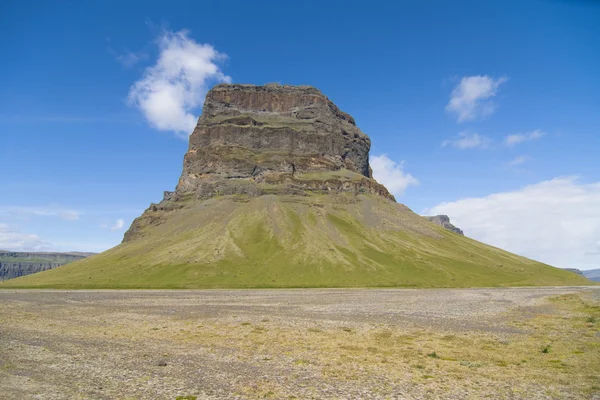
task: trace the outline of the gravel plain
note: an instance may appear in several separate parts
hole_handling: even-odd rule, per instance
[[[598,309],[600,288],[553,287],[549,288],[459,289],[196,290],[158,291],[129,290],[101,291],[0,290],[0,399],[167,399],[292,398],[305,399],[346,399],[581,398],[600,399],[599,324],[588,313]],[[563,299],[565,304],[550,299]]]

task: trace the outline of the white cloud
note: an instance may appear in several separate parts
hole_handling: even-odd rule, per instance
[[[397,163],[384,154],[377,156],[370,156],[370,164],[373,171],[373,175],[376,180],[387,188],[395,197],[400,197],[409,186],[419,184],[418,180],[408,173],[403,170],[403,162]]]
[[[525,142],[529,141],[533,141],[541,138],[547,134],[539,129],[528,133],[518,134],[509,135],[504,138],[504,144],[508,146],[513,146]]]
[[[509,162],[508,163],[509,166],[515,166],[520,165],[524,163],[528,160],[528,157],[526,156],[518,156]]]
[[[119,230],[123,229],[124,225],[124,220],[122,219],[118,219],[114,222],[116,223],[109,229],[114,230]]]
[[[32,216],[38,216],[57,217],[64,220],[78,220],[82,213],[76,210],[62,208],[57,206],[37,207],[13,206],[0,206],[0,215],[8,215],[12,217],[25,218]]]
[[[52,244],[42,240],[38,235],[23,233],[13,230],[6,224],[0,223],[0,250],[25,251],[47,251],[52,249]]]
[[[473,149],[477,148],[482,149],[487,148],[491,145],[491,141],[488,137],[480,135],[476,133],[460,132],[456,138],[444,140],[442,143],[442,147],[451,146],[460,149]]]
[[[108,223],[103,223],[98,226],[103,229],[109,229],[114,231],[123,229],[125,223],[123,219],[119,218],[120,219],[117,219],[113,225],[109,225]]]
[[[493,113],[495,109],[495,105],[490,99],[496,95],[499,86],[508,80],[504,76],[496,80],[486,75],[475,76],[463,77],[458,85],[455,86],[451,94],[450,100],[445,109],[457,115],[458,122],[461,122],[478,118],[482,118]]]
[[[115,54],[115,59],[125,67],[130,68],[139,62],[147,59],[148,55],[142,52],[136,53],[129,51],[127,51],[121,54]]]
[[[210,84],[214,82],[231,82],[231,78],[223,73],[217,63],[225,59],[226,55],[218,52],[215,48],[208,44],[200,44],[189,38],[187,30],[177,32],[166,32],[157,40],[160,52],[155,65],[146,69],[143,78],[133,84],[129,93],[129,102],[141,110],[152,126],[159,130],[172,131],[181,138],[187,138],[194,128],[197,122],[196,108],[201,105]]]
[[[448,214],[455,225],[464,230],[466,235],[481,241],[555,266],[587,269],[600,267],[600,206],[600,182],[589,184],[582,184],[572,177],[555,179],[528,186],[518,190],[493,194],[479,198],[469,198],[447,203],[440,204],[424,212],[425,215]]]

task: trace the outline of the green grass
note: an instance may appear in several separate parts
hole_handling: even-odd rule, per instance
[[[468,287],[590,284],[587,280],[575,274],[521,257],[448,231],[420,217],[401,205],[379,197],[343,195],[321,195],[317,196],[266,196],[249,198],[225,197],[199,202],[191,201],[165,211],[148,211],[134,223],[139,231],[134,239],[98,255],[44,272],[0,283],[1,288],[218,288],[321,287]]]

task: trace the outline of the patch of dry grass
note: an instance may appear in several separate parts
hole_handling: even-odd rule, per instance
[[[586,398],[600,391],[600,305],[585,295],[574,294],[554,297],[546,300],[541,312],[534,315],[515,309],[503,316],[509,325],[518,329],[520,333],[501,334],[470,331],[454,331],[369,324],[360,324],[350,327],[341,324],[328,324],[300,327],[291,322],[275,319],[240,322],[238,318],[203,320],[201,325],[197,320],[168,318],[151,315],[139,316],[109,314],[96,319],[97,310],[83,310],[64,314],[62,318],[42,313],[0,313],[0,323],[26,330],[45,331],[71,339],[88,338],[141,342],[151,348],[153,343],[172,343],[174,348],[205,349],[217,353],[221,351],[242,362],[263,364],[291,375],[309,371],[320,379],[304,390],[318,390],[317,385],[359,385],[383,397],[388,396],[397,385],[408,385],[432,398],[453,394],[458,396],[476,393],[481,398],[501,393],[520,398],[548,397],[553,398]],[[262,379],[238,384],[236,394],[249,398],[293,398],[297,393],[280,381]],[[8,363],[0,367],[0,374],[9,372],[15,365]]]

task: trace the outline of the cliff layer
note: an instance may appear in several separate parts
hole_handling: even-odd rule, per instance
[[[392,198],[386,189],[373,180],[368,157],[371,144],[369,137],[359,130],[352,117],[342,111],[317,89],[307,86],[291,86],[271,85],[263,86],[222,84],[215,87],[207,95],[202,115],[190,138],[188,151],[184,158],[183,172],[176,188],[175,196],[191,194],[200,199],[222,194],[248,194],[254,196],[265,194],[303,194],[308,191],[325,193],[349,191],[357,193],[361,191]]]
[[[86,258],[94,253],[86,253],[72,252],[68,253],[46,252],[20,252],[0,251],[0,280],[5,280],[48,270],[75,261]]]

